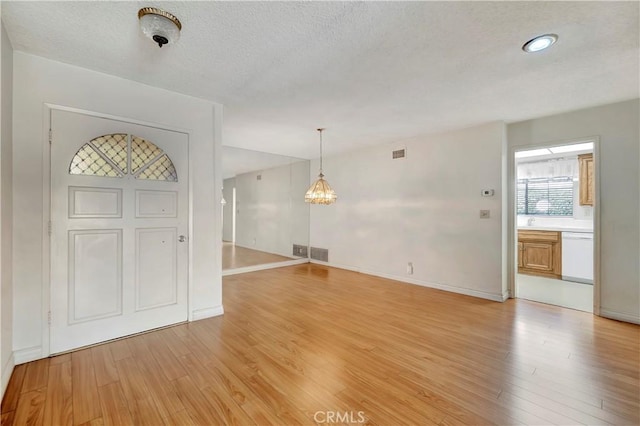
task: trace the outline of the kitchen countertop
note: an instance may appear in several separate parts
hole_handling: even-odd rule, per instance
[[[518,226],[518,230],[547,231],[570,232],[574,232],[593,233],[593,229],[584,227],[577,227],[545,226],[540,226],[535,224],[530,226],[524,225],[526,226]]]

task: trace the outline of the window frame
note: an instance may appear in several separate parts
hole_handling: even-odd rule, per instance
[[[551,217],[564,218],[572,218],[575,213],[574,209],[575,193],[574,176],[557,176],[559,177],[527,178],[518,178],[516,181],[516,199],[515,197],[516,211],[516,215],[529,216]],[[571,192],[570,204],[571,208],[569,214],[554,214],[550,213],[552,204],[551,189],[549,185],[554,182],[568,182],[570,186]],[[547,209],[547,213],[536,211],[531,211],[529,203],[531,202],[529,194],[530,186],[531,182],[536,183],[547,183],[547,199],[549,203],[549,207]],[[524,184],[524,211],[521,211],[519,207],[520,193],[520,185]],[[562,199],[559,197],[555,197],[555,199]]]

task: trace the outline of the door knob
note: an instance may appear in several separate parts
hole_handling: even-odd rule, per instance
[[[186,241],[186,237],[184,235],[180,235],[178,238],[179,243],[180,242],[184,242]]]

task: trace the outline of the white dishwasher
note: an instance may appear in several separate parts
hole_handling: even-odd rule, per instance
[[[563,280],[589,284],[593,284],[593,260],[594,256],[593,243],[593,232],[562,232],[562,278]]]

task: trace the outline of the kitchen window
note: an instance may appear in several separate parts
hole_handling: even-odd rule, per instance
[[[574,191],[573,177],[569,176],[562,176],[560,177],[550,177],[517,179],[517,214],[522,215],[551,216],[573,216],[573,189]]]

